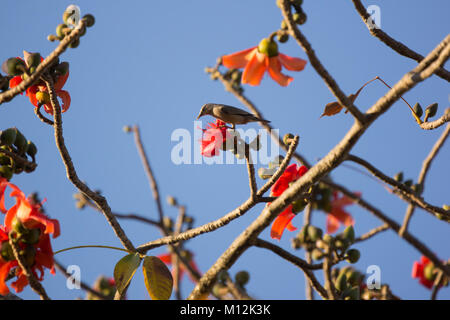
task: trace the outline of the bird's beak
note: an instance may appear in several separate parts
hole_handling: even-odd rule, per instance
[[[202,115],[201,111],[197,117],[197,121]]]

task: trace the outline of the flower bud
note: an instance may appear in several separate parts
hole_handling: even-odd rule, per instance
[[[25,137],[20,131],[16,129],[17,130],[16,134],[16,138],[14,142],[14,144],[17,148],[20,154],[24,154],[27,150],[28,145],[27,141]]]
[[[0,176],[4,178],[9,181],[12,177],[13,175],[13,171],[11,167],[7,166],[1,166],[0,169]]]
[[[220,297],[227,294],[228,293],[228,289],[224,284],[220,283],[215,283],[212,289],[212,294],[217,297]]]
[[[353,243],[355,239],[355,234],[354,229],[352,225],[350,225],[344,230],[343,234],[343,238],[350,242],[351,243]]]
[[[444,204],[443,207],[443,209],[449,211],[450,209],[450,205]]]
[[[6,73],[11,76],[16,76],[20,75],[24,73],[24,69],[26,69],[26,65],[24,61],[18,58],[13,57],[6,60],[2,65],[2,70]]]
[[[65,24],[59,24],[56,29],[56,34],[59,38],[60,39],[64,38],[65,36],[65,31],[68,30],[68,26]]]
[[[69,70],[69,63],[67,62],[62,62],[55,67],[55,72],[59,75],[63,76],[66,75]]]
[[[292,203],[292,209],[293,213],[298,213],[302,211],[303,211],[307,204],[307,203],[304,199],[300,199],[293,202]]]
[[[423,110],[420,104],[418,103],[416,103],[413,108],[415,114],[420,118],[423,114]]]
[[[166,217],[163,218],[163,223],[164,227],[168,230],[171,230],[173,227],[173,222],[171,218],[166,216]]]
[[[282,20],[280,27],[282,30],[288,30],[288,26],[285,20]]]
[[[409,179],[405,181],[404,184],[406,186],[409,188],[412,186],[413,182],[411,179]]]
[[[8,241],[4,241],[0,243],[0,257],[6,261],[10,261],[15,260],[15,258],[13,250],[9,242]]]
[[[34,68],[38,66],[39,65],[41,61],[41,57],[40,53],[31,53],[24,50],[23,53],[26,64],[28,68],[34,67]]]
[[[224,284],[227,280],[229,276],[227,270],[221,270],[217,275],[217,279],[219,282]]]
[[[36,252],[36,248],[33,246],[30,245],[25,248],[25,249],[20,251],[20,253],[23,257],[24,259],[25,265],[29,267],[33,266],[33,265],[35,261]]]
[[[347,287],[347,278],[345,274],[346,273],[340,273],[335,282],[335,288],[341,292],[343,292]]]
[[[416,194],[420,195],[422,193],[423,189],[423,188],[422,184],[414,184],[411,188]]]
[[[278,46],[276,42],[266,38],[265,38],[259,43],[258,47],[258,51],[263,54],[267,55],[269,57],[273,57],[278,55]]]
[[[303,25],[307,20],[307,16],[302,10],[301,12],[295,13],[293,16],[294,21],[296,24]]]
[[[12,159],[9,157],[0,153],[0,165],[6,165],[8,166],[12,164]]]
[[[287,134],[285,134],[283,138],[283,142],[285,145],[289,145],[293,142],[294,136],[293,134],[289,133]]]
[[[91,14],[87,14],[83,16],[82,20],[86,20],[85,21],[87,27],[92,27],[95,23],[95,17]]]
[[[15,141],[17,133],[17,129],[15,128],[8,128],[10,129],[3,130],[0,134],[0,144],[9,146],[13,144]]]
[[[329,234],[325,234],[323,237],[323,240],[326,244],[331,245],[334,241],[333,237]]]
[[[235,282],[241,286],[242,287],[247,284],[250,278],[250,276],[248,272],[246,271],[239,271],[235,276]]]
[[[316,242],[317,240],[322,238],[322,234],[323,234],[322,230],[314,226],[310,225],[309,225],[307,229],[308,236],[311,241]]]
[[[402,182],[404,178],[403,173],[404,172],[400,172],[398,173],[394,176],[394,180],[398,182]]]
[[[313,260],[320,260],[324,257],[324,253],[319,249],[318,248],[314,248],[311,253],[311,256]]]
[[[35,155],[36,155],[38,150],[37,149],[36,145],[31,141],[29,141],[27,142],[28,146],[26,153],[30,156],[31,156],[34,161]]]
[[[174,197],[170,196],[167,196],[167,200],[166,198],[168,204],[171,206],[177,206],[177,201]]]
[[[344,292],[345,300],[359,300],[360,295],[360,291],[358,286],[356,286],[348,289]]]
[[[19,235],[19,236],[28,232],[28,231],[22,223],[17,217],[18,216],[14,217],[11,223],[11,227],[13,231]]]
[[[281,33],[283,34],[278,34],[277,37],[278,42],[282,43],[286,43],[289,39],[289,35],[286,33]]]
[[[427,119],[435,116],[437,112],[438,108],[438,103],[433,103],[428,106],[425,111],[425,116]]]
[[[75,39],[70,43],[69,47],[72,48],[76,48],[78,47],[80,43],[80,39],[78,38],[76,39]]]
[[[356,249],[351,249],[347,251],[347,258],[346,260],[350,263],[354,264],[354,263],[358,262],[358,261],[360,257],[360,251]]]

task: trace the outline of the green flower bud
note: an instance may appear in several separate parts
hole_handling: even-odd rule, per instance
[[[334,241],[333,237],[329,234],[325,234],[323,237],[323,240],[326,244],[331,245]]]
[[[75,39],[70,43],[69,47],[72,48],[76,48],[78,47],[80,43],[80,39],[78,38],[76,39]]]
[[[26,64],[28,67],[29,68],[34,67],[34,68],[38,66],[41,62],[41,57],[40,53],[31,53],[24,50],[23,53]]]
[[[355,233],[354,229],[352,225],[350,225],[344,230],[343,234],[343,238],[350,242],[352,244],[354,242],[355,238]]]
[[[293,213],[298,213],[302,211],[303,211],[307,204],[307,203],[304,199],[300,199],[293,202],[292,203],[292,209]]]
[[[287,134],[285,134],[283,138],[283,142],[285,145],[289,145],[293,142],[294,136],[293,134],[289,133]]]
[[[95,17],[91,14],[87,14],[83,16],[82,20],[85,20],[87,28],[88,27],[92,27],[95,23]]]
[[[56,29],[56,34],[59,38],[60,39],[64,38],[65,36],[65,31],[68,30],[68,26],[65,24],[59,24]]]
[[[283,34],[278,34],[277,37],[278,42],[282,43],[286,43],[289,39],[289,35],[286,33],[281,33]]]
[[[319,249],[318,248],[314,248],[311,253],[311,256],[313,260],[320,260],[324,257],[324,253]]]
[[[171,206],[177,206],[177,201],[174,197],[170,196],[167,196],[167,200],[166,198],[168,204]]]
[[[444,204],[443,207],[443,209],[448,211],[449,209],[450,211],[450,205]]]
[[[307,231],[308,225],[307,225],[303,227],[298,234],[297,237],[301,243],[305,243],[307,240]]]
[[[402,182],[404,178],[403,173],[404,172],[400,172],[398,173],[394,176],[394,180],[398,182]]]
[[[351,249],[347,251],[347,258],[346,260],[350,263],[354,264],[354,263],[358,262],[358,261],[360,257],[360,251],[356,249]]]
[[[250,276],[248,272],[246,271],[239,271],[235,276],[235,282],[241,286],[242,287],[247,284],[250,278]]]
[[[346,290],[345,291],[343,295],[345,296],[345,300],[359,300],[360,296],[360,291],[358,286],[356,286],[351,288],[350,288]]]
[[[285,20],[282,20],[280,28],[283,30],[288,30],[288,26]]]
[[[20,237],[21,242],[28,244],[35,244],[39,242],[41,233],[40,229],[34,228],[36,229],[31,229],[27,230],[28,232],[24,234]]]
[[[343,292],[346,288],[347,290],[347,278],[345,274],[346,273],[340,273],[335,282],[335,288],[341,292]]]
[[[438,103],[433,103],[428,106],[425,111],[425,117],[428,118],[434,117],[436,115],[438,108]]]
[[[415,114],[420,118],[423,114],[423,110],[420,104],[418,103],[416,103],[413,108]]]
[[[38,150],[37,149],[36,145],[31,141],[29,141],[27,142],[28,146],[26,153],[32,157],[34,161],[35,154],[36,155]]]
[[[228,289],[224,284],[220,283],[215,283],[212,289],[212,294],[217,297],[220,297],[228,293]]]
[[[348,240],[341,237],[336,237],[335,243],[335,247],[339,249],[344,250],[348,248],[350,244]]]
[[[168,230],[172,230],[173,226],[173,222],[171,218],[166,216],[166,217],[163,218],[163,223],[164,227]]]
[[[12,177],[13,175],[13,171],[11,167],[7,166],[1,166],[0,169],[0,176],[4,178],[9,181]]]
[[[267,55],[269,57],[273,57],[278,55],[278,46],[276,42],[266,38],[265,38],[259,43],[258,47],[258,51],[263,54]]]
[[[229,276],[227,270],[221,270],[217,275],[217,279],[220,283],[224,284],[227,280],[227,279]]]
[[[5,130],[0,133],[0,144],[9,146],[13,144],[15,142],[17,133],[17,129],[15,128],[10,128]]]
[[[6,60],[2,65],[2,70],[6,73],[11,76],[17,76],[23,74],[25,69],[26,69],[26,65],[24,61],[18,58],[13,57]]]
[[[69,70],[69,63],[67,62],[62,62],[55,67],[55,72],[59,75],[63,76],[66,75]]]
[[[47,36],[47,40],[51,42],[55,42],[53,41],[59,40],[59,37],[56,36],[52,34],[51,34]]]
[[[405,181],[404,184],[406,186],[410,188],[412,186],[413,182],[413,180],[409,179]]]
[[[301,12],[295,13],[293,16],[294,21],[296,24],[303,25],[307,20],[307,16],[302,10]]]
[[[2,241],[0,247],[0,257],[6,261],[10,261],[15,260],[15,258],[13,250],[9,242],[7,241]]]
[[[314,226],[310,225],[309,225],[307,229],[307,233],[310,240],[314,242],[322,238],[323,233],[322,230]]]
[[[16,129],[17,130],[16,134],[16,138],[14,142],[14,144],[17,148],[20,154],[24,154],[27,150],[28,145],[27,141],[25,137],[20,131]]]

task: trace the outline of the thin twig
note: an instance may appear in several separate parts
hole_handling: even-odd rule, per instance
[[[95,202],[113,229],[116,235],[120,240],[123,246],[128,250],[132,252],[136,250],[131,242],[128,238],[120,225],[112,214],[111,210],[106,198],[93,191],[79,179],[74,166],[70,155],[64,142],[62,122],[61,109],[55,93],[53,79],[49,76],[45,77],[45,81],[53,110],[54,120],[54,129],[55,141],[66,169],[67,177],[80,191],[93,201]]]
[[[432,149],[428,155],[423,162],[421,170],[418,178],[417,183],[420,187],[420,194],[422,194],[424,190],[425,186],[425,179],[430,167],[433,160],[437,155],[439,151],[445,142],[450,133],[450,124],[448,124],[438,140],[437,140]],[[403,222],[402,226],[399,231],[399,235],[402,237],[405,231],[407,230],[415,209],[415,205],[409,204],[406,211]]]
[[[369,239],[380,233],[385,231],[389,229],[390,228],[388,224],[384,224],[380,226],[375,228],[355,239],[355,243],[361,242]]]
[[[355,7],[357,11],[361,17],[363,21],[367,26],[371,34],[377,38],[399,54],[406,57],[410,58],[420,63],[424,58],[423,56],[412,50],[402,43],[396,40],[391,37],[378,26],[374,26],[371,17],[363,5],[360,0],[352,0]],[[445,80],[450,81],[450,72],[443,68],[438,68],[435,72],[438,76]]]
[[[281,248],[280,247],[259,238],[255,238],[252,242],[253,245],[260,248],[264,248],[269,250],[276,254],[285,260],[293,264],[301,269],[304,273],[306,278],[311,285],[319,294],[322,298],[327,299],[327,292],[317,279],[314,274],[311,270],[311,265],[304,260],[296,256],[295,256]]]
[[[421,128],[425,130],[432,130],[437,128],[441,126],[450,121],[450,108],[447,108],[442,116],[436,120],[429,122],[425,122],[420,125]]]
[[[291,10],[291,6],[288,0],[281,0],[281,10],[290,32],[292,36],[303,49],[307,55],[311,64],[326,84],[330,90],[335,96],[340,104],[346,108],[355,118],[358,121],[362,124],[366,122],[365,115],[358,109],[354,105],[348,97],[347,97],[333,78],[325,68],[316,55],[310,43],[298,28],[294,21]]]

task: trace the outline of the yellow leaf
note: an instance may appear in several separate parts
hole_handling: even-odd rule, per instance
[[[173,286],[173,279],[171,273],[165,264],[158,258],[154,256],[145,256],[143,264],[143,270],[145,283],[148,292],[152,300],[167,300],[171,297]]]
[[[138,253],[133,254],[129,254],[125,256],[121,259],[119,261],[116,265],[114,269],[114,278],[116,283],[117,289],[121,295],[125,289],[128,285],[132,278],[136,270],[140,266],[141,259]]]
[[[340,102],[335,101],[334,102],[328,103],[325,107],[323,114],[319,117],[327,116],[331,116],[340,113],[344,106],[339,103]],[[353,104],[356,98],[359,94],[361,90],[361,88],[356,94],[352,94],[348,96],[348,98]]]

